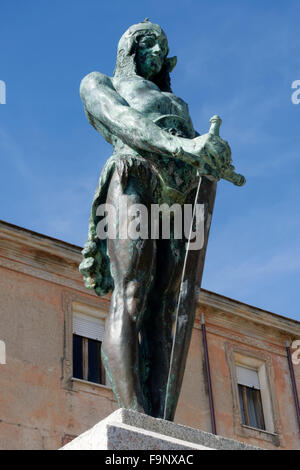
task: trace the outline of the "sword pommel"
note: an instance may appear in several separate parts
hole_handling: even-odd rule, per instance
[[[220,126],[222,123],[222,119],[217,115],[215,115],[210,118],[210,126],[209,133],[212,134],[219,136],[219,132]]]

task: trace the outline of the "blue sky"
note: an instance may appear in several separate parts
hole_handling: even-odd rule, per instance
[[[299,138],[300,106],[291,103],[291,83],[300,78],[300,5],[298,1],[259,0],[169,1],[117,1],[103,2],[99,0],[2,0],[0,7],[0,40],[1,48],[0,79],[7,83],[7,105],[0,105],[1,204],[0,219],[79,245],[85,242],[91,200],[104,162],[111,154],[111,148],[88,123],[84,115],[78,92],[79,83],[83,76],[95,69],[112,76],[118,40],[127,27],[148,17],[163,27],[169,37],[170,55],[178,55],[178,64],[172,75],[173,92],[188,102],[195,127],[201,133],[207,132],[212,114],[219,114],[223,120],[221,134],[230,144],[236,169],[247,177],[247,185],[240,189],[225,181],[219,182],[203,282],[205,288],[253,305],[300,320],[298,295],[300,287],[300,225],[299,206],[300,142]]]

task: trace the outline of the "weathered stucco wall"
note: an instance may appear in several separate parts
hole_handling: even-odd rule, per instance
[[[77,268],[80,257],[80,248],[3,223],[0,223],[0,340],[6,341],[7,363],[0,366],[0,449],[56,449],[73,437],[85,431],[117,408],[117,404],[109,387],[102,386],[71,379],[71,369],[70,330],[73,301],[79,301],[108,312],[109,297],[99,298],[83,287]],[[298,323],[211,293],[203,291],[198,309],[181,396],[176,417],[177,422],[210,431],[211,426],[200,317],[201,312],[205,314],[217,427],[217,432],[222,435],[238,439],[265,448],[285,448],[300,449],[300,437],[284,343],[300,337],[300,328]],[[266,433],[242,427],[235,400],[231,361],[236,350],[262,357],[267,362],[271,378],[275,433]],[[300,395],[300,365],[295,367],[298,391]]]

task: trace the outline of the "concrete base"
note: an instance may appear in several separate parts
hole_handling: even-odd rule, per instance
[[[119,409],[113,413],[89,430],[82,434],[60,449],[63,450],[214,450],[218,449],[227,450],[259,450],[258,448],[241,443],[241,442],[214,435],[203,431],[160,419],[153,418],[149,416],[127,409]]]

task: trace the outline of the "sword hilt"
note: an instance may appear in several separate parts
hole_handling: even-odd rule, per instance
[[[244,185],[246,181],[245,179],[242,175],[235,173],[234,168],[231,164],[226,170],[222,171],[221,176],[224,179],[238,186],[242,186]],[[219,131],[222,120],[218,115],[215,115],[210,118],[210,126],[209,133],[214,135],[219,136]]]
[[[210,126],[209,133],[212,134],[219,136],[219,132],[220,126],[222,123],[222,119],[217,115],[215,115],[210,118]]]

